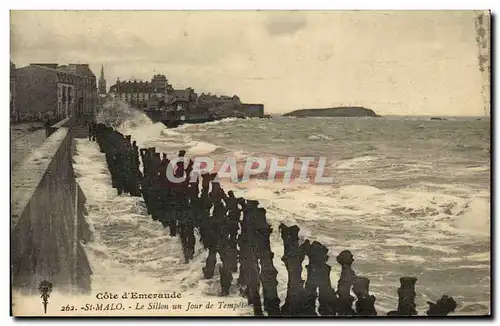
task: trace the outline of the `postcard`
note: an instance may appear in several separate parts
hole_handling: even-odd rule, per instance
[[[490,11],[104,11],[11,11],[10,107],[11,151],[11,315],[18,317],[190,316],[290,317],[491,316],[491,228]]]

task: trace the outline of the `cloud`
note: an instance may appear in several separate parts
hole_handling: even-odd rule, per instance
[[[85,15],[80,12],[61,13],[57,12],[17,12],[11,16],[11,55],[16,58],[33,54],[40,60],[63,60],[67,58],[85,58],[103,62],[116,62],[132,64],[155,63],[167,63],[171,65],[205,65],[210,63],[223,62],[233,56],[247,53],[251,47],[243,29],[236,30],[227,27],[234,26],[236,18],[232,17],[209,21],[211,28],[207,28],[206,22],[199,18],[200,14],[180,16],[170,13],[155,13],[149,17],[142,14],[141,19],[121,13],[111,14],[112,13],[89,12]],[[145,26],[144,20],[149,18],[149,25]]]
[[[265,27],[270,36],[275,36],[292,35],[296,33],[307,25],[307,19],[302,13],[298,12],[283,12],[279,13],[272,13],[265,21]]]

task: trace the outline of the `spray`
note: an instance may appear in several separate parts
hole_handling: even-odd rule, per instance
[[[124,101],[116,98],[113,98],[106,101],[102,106],[96,118],[96,121],[118,129],[139,127],[145,125],[149,125],[153,124],[149,117],[145,113],[130,106]]]

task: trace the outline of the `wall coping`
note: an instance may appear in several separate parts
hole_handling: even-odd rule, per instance
[[[70,121],[71,117],[67,117],[69,118],[66,118],[62,120],[51,126],[51,128],[60,129],[58,128],[64,127],[66,123]]]
[[[31,154],[13,169],[11,176],[11,224],[13,229],[21,217],[38,187],[39,187],[58,151],[68,135],[70,131],[68,127],[61,127],[43,142],[40,146],[33,150]]]

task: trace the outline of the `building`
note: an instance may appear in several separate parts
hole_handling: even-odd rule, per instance
[[[172,97],[170,100],[171,105],[177,110],[182,110],[186,112],[191,112],[195,109],[197,101],[197,95],[192,88],[188,88],[184,90],[172,90]]]
[[[147,107],[148,100],[154,97],[159,99],[159,101],[168,102],[169,95],[173,92],[172,85],[169,84],[166,76],[159,74],[153,76],[150,82],[136,81],[138,80],[130,81],[120,81],[118,78],[116,84],[110,87],[110,93],[115,94],[113,95],[125,101],[134,107],[141,108]]]
[[[18,117],[16,109],[16,67],[14,63],[10,62],[10,115],[11,121],[17,121]]]
[[[83,115],[88,116],[94,116],[96,107],[98,102],[97,83],[96,77],[90,68],[88,64],[71,64],[68,66],[61,66],[57,68],[60,71],[72,74],[75,80],[74,95],[77,102],[75,109],[76,115],[78,117]],[[72,85],[64,85],[67,87]]]
[[[207,108],[212,113],[220,117],[231,117],[235,116],[235,111],[237,107],[241,104],[239,97],[235,95],[233,96],[217,95],[209,93],[208,94],[202,93],[197,99],[197,107]]]
[[[61,66],[55,63],[47,64],[42,64],[36,63],[16,70],[16,108],[19,113],[20,120],[26,120],[41,119],[47,115],[52,116],[58,119],[63,119],[70,116],[75,116],[78,118],[92,117],[98,101],[97,96],[96,77],[87,64],[72,64]]]
[[[152,110],[158,110],[166,107],[165,103],[166,99],[165,97],[161,97],[156,95],[152,95],[154,96],[149,97],[147,101],[146,100],[146,105],[145,107]]]
[[[203,93],[198,97],[197,102],[197,104],[210,107],[215,107],[223,105],[226,106],[230,106],[235,107],[242,103],[241,102],[238,96],[234,95],[232,97],[223,95],[219,96],[212,94],[208,93],[208,94]]]
[[[243,116],[250,117],[257,117],[261,118],[264,117],[264,105],[262,104],[252,104],[242,103],[236,110],[241,113],[245,115]]]
[[[102,65],[101,70],[101,72],[100,77],[98,83],[98,85],[99,95],[103,96],[107,94],[107,90],[106,81],[104,75],[104,70]]]
[[[135,81],[121,81],[118,79],[116,84],[110,87],[110,93],[113,97],[122,99],[133,107],[145,109],[148,113],[155,117],[163,114],[172,115],[182,114],[188,116],[196,116],[203,120],[206,116],[213,115],[220,117],[263,117],[264,113],[264,108],[262,104],[243,104],[237,95],[229,96],[209,94],[202,93],[199,97],[192,88],[180,89],[174,89],[168,82],[167,78],[163,75],[158,74],[153,76],[151,82]]]

